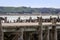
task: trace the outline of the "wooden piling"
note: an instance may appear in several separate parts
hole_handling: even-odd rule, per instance
[[[25,40],[23,38],[23,34],[24,30],[25,29],[21,28],[19,33],[20,33],[18,40]]]
[[[0,40],[4,40],[3,35],[3,31],[2,27],[1,20],[5,20],[1,17],[0,18]]]
[[[29,20],[30,23],[32,21],[32,17],[30,17]]]
[[[7,18],[6,16],[4,22],[7,23]]]
[[[51,35],[52,40],[57,40],[57,34],[56,23],[56,18],[52,18],[52,37]]]
[[[42,27],[43,29],[42,24],[42,17],[39,17],[39,22],[38,33],[38,40],[43,40],[42,34],[43,36],[43,32]]]
[[[17,22],[20,22],[20,17],[18,17]]]
[[[45,31],[44,40],[49,40],[49,27],[47,26],[45,26]]]

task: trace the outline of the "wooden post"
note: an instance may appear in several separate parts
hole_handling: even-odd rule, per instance
[[[13,20],[14,23],[17,21]]]
[[[5,39],[3,37],[3,32],[2,27],[1,20],[5,20],[1,17],[0,18],[0,40],[1,40]]]
[[[46,25],[45,30],[44,40],[49,40],[49,27],[47,26]]]
[[[18,40],[25,40],[23,38],[23,34],[24,30],[22,27],[20,30],[20,34]]]
[[[37,17],[37,22],[39,22],[39,17]]]
[[[18,21],[20,22],[20,17],[18,17]]]
[[[17,22],[20,22],[20,17],[18,17]]]
[[[39,23],[38,32],[39,36],[38,34],[38,40],[43,40],[43,36],[42,38],[43,34],[42,27],[42,17],[39,17]]]
[[[27,36],[26,38],[27,35],[25,31],[24,34],[24,40],[27,40]]]
[[[4,22],[7,23],[7,18],[6,16]]]
[[[28,40],[32,40],[33,38],[33,36],[31,32],[30,35],[30,39]]]
[[[52,18],[52,40],[57,40],[57,34],[56,23],[56,18]]]
[[[30,17],[29,20],[30,23],[32,21],[32,17]]]

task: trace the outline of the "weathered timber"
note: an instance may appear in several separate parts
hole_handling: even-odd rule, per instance
[[[19,16],[16,22],[20,22],[20,18]]]
[[[32,32],[30,35],[30,40],[34,39],[33,38]]]
[[[43,31],[45,31],[44,36],[44,40],[49,40],[49,27],[47,26],[45,26],[45,30]]]
[[[21,28],[19,34],[20,32],[18,39],[19,40],[25,40],[23,38],[23,34],[24,30],[25,29]]]
[[[5,39],[3,37],[3,31],[2,27],[1,20],[5,20],[1,17],[0,18],[0,40],[1,40]]]
[[[39,24],[40,26],[38,28],[38,40],[43,40],[43,35],[42,24],[42,17],[39,17]]]
[[[5,17],[4,22],[7,23],[7,17]]]
[[[51,35],[52,40],[57,40],[57,34],[56,23],[56,18],[52,18],[52,37]]]

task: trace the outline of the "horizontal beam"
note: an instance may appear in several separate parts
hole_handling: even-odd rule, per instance
[[[2,26],[5,27],[22,27],[22,26],[24,27],[29,26],[27,27],[31,26],[35,26],[35,27],[39,26],[39,23],[37,22],[35,23],[2,23]],[[43,21],[42,26],[51,26],[54,25],[50,22],[44,22]],[[59,26],[60,26],[60,22],[57,22],[56,25]]]
[[[16,30],[16,28],[11,29],[7,28],[8,29],[3,29],[3,32],[18,32],[16,31],[20,32],[20,30]],[[36,31],[36,28],[25,28],[24,31]],[[57,30],[60,29],[60,27],[58,25],[56,28]],[[52,29],[52,27],[49,27],[49,29]],[[42,29],[45,30],[45,28]]]

